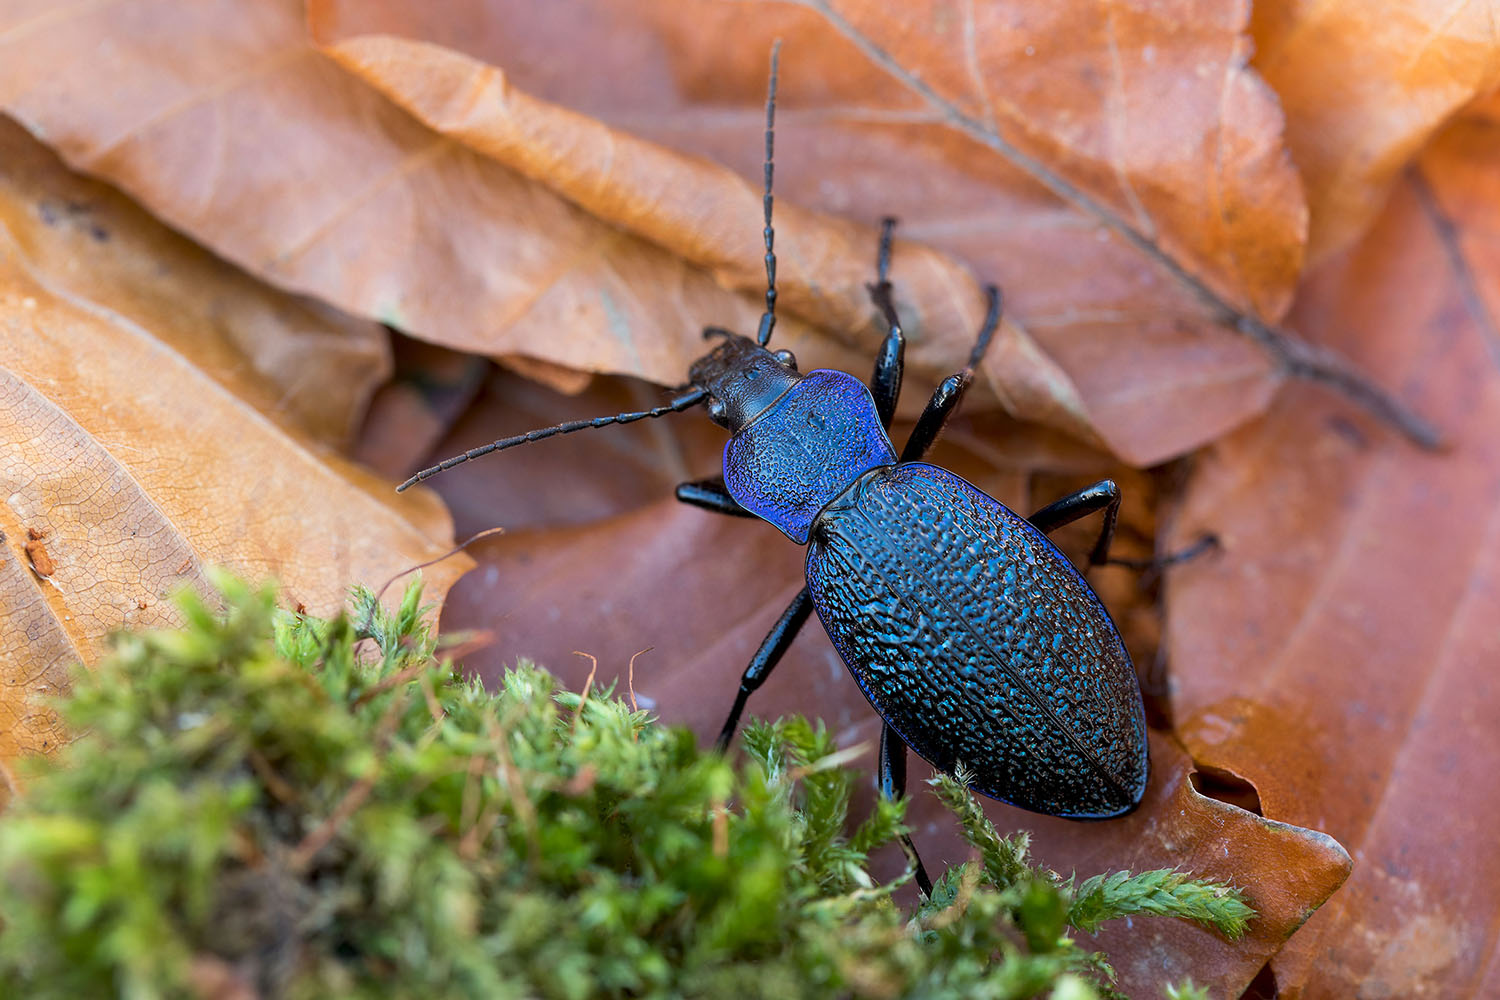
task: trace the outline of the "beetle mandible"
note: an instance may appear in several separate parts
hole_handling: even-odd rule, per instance
[[[883,720],[877,779],[881,793],[896,798],[905,793],[907,746],[941,771],[964,767],[975,791],[1030,810],[1080,820],[1122,816],[1141,803],[1150,769],[1140,685],[1124,645],[1100,598],[1046,534],[1099,510],[1104,520],[1088,563],[1124,562],[1108,557],[1121,496],[1114,482],[1105,479],[1022,518],[957,475],[921,461],[964,396],[1001,320],[998,288],[987,288],[988,310],[965,367],[939,384],[898,457],[887,434],[901,389],[905,341],[888,281],[894,219],[883,222],[870,297],[888,327],[869,384],[838,370],[799,372],[791,352],[767,349],[776,321],[772,178],[778,47],[772,53],[766,112],[763,204],[766,287],[764,311],[754,340],[718,327],[703,332],[720,343],[690,367],[688,383],[671,402],[650,410],[558,424],[473,449],[414,475],[399,490],[478,456],[561,434],[666,415],[705,404],[712,419],[729,430],[721,477],[679,485],[677,499],[718,513],[764,519],[807,550],[805,586],[777,620],[746,668],[717,745],[726,750],[750,695],[763,684],[814,610],[861,690]],[[921,889],[930,895],[931,882],[907,838]],[[1192,555],[1202,544],[1158,564]]]

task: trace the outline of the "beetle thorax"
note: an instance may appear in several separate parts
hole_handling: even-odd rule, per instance
[[[802,377],[749,424],[733,434],[724,452],[724,478],[728,491],[744,508],[769,521],[797,543],[806,543],[819,512],[871,468],[894,464],[897,457],[884,431],[867,386],[856,377],[837,371],[815,370]]]

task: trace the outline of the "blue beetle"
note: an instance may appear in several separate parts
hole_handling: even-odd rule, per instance
[[[884,771],[897,747],[908,746],[942,771],[965,766],[977,791],[1035,811],[1075,818],[1109,818],[1138,805],[1148,776],[1145,719],[1136,674],[1103,603],[1043,531],[1103,505],[1112,521],[1119,493],[1106,481],[1054,508],[1038,527],[953,473],[918,460],[973,376],[969,367],[935,396],[899,460],[886,432],[882,411],[894,411],[894,393],[882,408],[863,382],[841,371],[797,372],[784,354],[779,358],[749,338],[730,336],[691,368],[691,382],[708,394],[711,415],[732,432],[724,453],[722,494],[716,481],[680,488],[680,498],[719,510],[733,505],[776,526],[790,540],[808,546],[805,585],[747,673],[720,741],[729,742],[743,706],[810,611],[815,611],[852,675],[886,725]],[[993,306],[975,361],[999,313]]]
[[[1107,479],[1023,518],[954,473],[920,461],[956,408],[1001,321],[1001,295],[990,286],[988,311],[965,368],[940,383],[898,457],[887,434],[901,389],[905,342],[888,279],[894,219],[883,223],[869,294],[888,327],[869,385],[842,371],[799,372],[791,352],[767,349],[776,320],[774,232],[771,223],[776,57],[774,50],[766,115],[764,184],[765,310],[755,339],[714,327],[704,334],[721,342],[690,367],[688,384],[671,402],[651,410],[573,421],[496,441],[417,473],[399,490],[475,457],[560,434],[657,417],[705,404],[712,419],[729,430],[721,478],[681,484],[678,499],[720,513],[764,519],[807,550],[806,585],[777,620],[747,667],[717,743],[726,750],[750,695],[761,686],[814,610],[866,698],[883,719],[878,782],[883,795],[904,795],[907,746],[941,771],[966,770],[977,792],[1038,812],[1076,819],[1107,819],[1132,811],[1143,797],[1150,768],[1140,687],[1125,646],[1100,599],[1046,533],[1099,510],[1104,521],[1089,563],[1129,562],[1108,557],[1121,495]],[[930,894],[931,884],[908,838],[919,885]],[[1162,563],[1190,556],[1213,540],[1201,544]]]

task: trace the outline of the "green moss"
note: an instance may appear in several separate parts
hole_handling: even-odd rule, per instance
[[[0,995],[38,998],[117,995],[132,998],[227,996],[294,997],[1029,997],[1081,998],[1108,993],[1109,967],[1066,933],[1127,912],[1181,914],[1234,934],[1249,912],[1236,892],[1171,873],[1103,876],[1078,888],[1028,862],[1023,835],[1001,839],[958,783],[940,787],[983,859],[946,872],[931,901],[908,913],[869,875],[867,856],[902,833],[903,803],[882,803],[850,831],[848,804],[856,780],[823,728],[796,717],[747,727],[743,765],[699,749],[690,731],[658,725],[607,692],[562,692],[549,674],[523,664],[492,692],[456,677],[436,651],[414,586],[393,614],[358,590],[349,616],[328,622],[277,612],[270,593],[222,578],[223,614],[186,595],[184,629],[117,636],[113,650],[60,706],[72,731],[85,734],[55,758],[34,762],[25,793],[0,820]]]

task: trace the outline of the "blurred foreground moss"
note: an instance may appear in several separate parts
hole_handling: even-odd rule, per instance
[[[73,732],[85,734],[57,757],[35,763],[24,793],[0,819],[0,996],[172,998],[455,997],[1088,997],[1110,994],[1108,965],[1067,934],[1131,912],[1187,916],[1236,937],[1251,913],[1236,891],[1169,872],[1102,876],[1077,885],[1029,863],[1024,836],[1000,837],[959,783],[939,782],[980,859],[945,873],[931,902],[907,912],[867,872],[867,856],[902,833],[903,803],[883,803],[851,831],[846,811],[856,779],[823,729],[796,718],[748,727],[742,767],[698,748],[690,731],[662,726],[607,693],[565,693],[546,672],[522,665],[494,693],[459,678],[435,654],[416,586],[393,614],[358,590],[350,614],[328,623],[275,610],[271,592],[223,579],[223,612],[186,597],[183,629],[124,635],[61,707]]]

